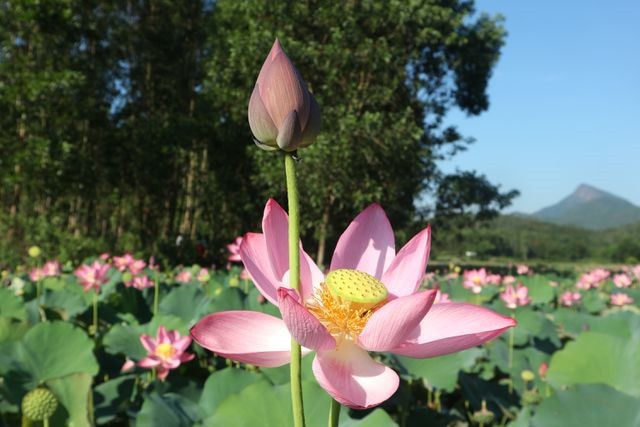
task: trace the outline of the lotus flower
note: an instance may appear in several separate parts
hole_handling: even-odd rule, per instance
[[[515,277],[511,275],[506,275],[508,276],[504,276],[502,280],[502,284],[507,285],[512,284],[516,282],[516,278]]]
[[[613,276],[613,281],[615,286],[619,288],[626,288],[630,286],[632,282],[632,281],[631,277],[626,274],[617,274]]]
[[[193,279],[193,275],[191,271],[189,270],[184,270],[180,272],[175,276],[175,281],[181,283],[187,283],[192,281]]]
[[[241,262],[241,260],[239,252],[240,246],[242,242],[242,237],[241,236],[237,237],[236,237],[235,241],[231,243],[226,245],[227,249],[229,253],[227,260],[230,262]]]
[[[261,69],[251,96],[248,109],[248,117],[251,130],[255,138],[255,142],[259,147],[269,151],[279,149],[289,152],[312,144],[320,129],[320,112],[319,107],[313,96],[307,89],[305,82],[276,39]]]
[[[134,261],[134,257],[131,254],[127,253],[122,256],[114,256],[113,259],[114,265],[118,270],[122,272],[123,271]]]
[[[46,277],[52,277],[59,276],[61,268],[59,263],[58,260],[50,260],[45,263],[42,268],[43,275]]]
[[[517,265],[516,270],[518,275],[525,275],[531,272],[530,268],[527,265],[523,264],[519,264],[521,265]]]
[[[39,267],[34,267],[29,273],[29,277],[32,282],[36,282],[44,278],[45,276],[43,269]]]
[[[184,352],[191,343],[192,339],[188,336],[183,337],[175,330],[167,332],[164,326],[160,326],[155,339],[147,335],[142,335],[139,339],[149,355],[137,362],[137,365],[146,368],[156,368],[159,379],[164,380],[168,374],[170,370],[175,369],[182,363],[192,360],[196,355]]]
[[[507,286],[504,292],[500,294],[500,297],[509,309],[514,309],[519,306],[523,306],[527,305],[531,302],[531,298],[528,295],[528,288],[522,284],[518,283],[515,289],[512,285],[507,285]]]
[[[110,267],[108,264],[103,264],[96,260],[90,265],[83,265],[76,269],[75,274],[83,288],[85,293],[91,289],[95,289],[99,293],[100,286],[108,281],[106,275]]]
[[[581,295],[579,292],[565,291],[560,297],[560,304],[567,307],[573,306],[573,305],[581,300]]]
[[[152,287],[154,286],[154,282],[149,279],[148,276],[144,275],[140,275],[133,278],[132,282],[130,282],[132,287],[133,287],[139,290]]]
[[[488,275],[485,269],[481,268],[482,269],[466,270],[464,273],[463,280],[463,284],[464,288],[469,289],[475,294],[479,294],[484,286],[488,283]]]
[[[628,295],[624,293],[612,293],[610,297],[610,301],[612,305],[617,306],[622,306],[634,303],[634,299]]]
[[[432,357],[451,353],[479,345],[495,337],[516,324],[514,320],[480,306],[454,302],[435,304],[436,290],[418,291],[425,271],[430,247],[430,229],[426,228],[416,235],[396,255],[393,231],[382,208],[378,204],[371,205],[356,217],[339,239],[326,277],[306,253],[301,249],[300,293],[289,288],[288,221],[286,213],[273,199],[266,204],[263,220],[263,234],[249,233],[244,237],[240,250],[241,257],[254,282],[264,298],[279,307],[282,319],[259,312],[243,311],[220,312],[208,315],[195,325],[190,334],[200,345],[220,355],[237,361],[265,367],[276,367],[289,363],[291,334],[303,347],[303,355],[314,350],[313,373],[320,385],[338,402],[352,408],[366,408],[378,405],[389,398],[398,388],[400,378],[393,370],[370,357],[369,352],[389,352],[415,358]]]

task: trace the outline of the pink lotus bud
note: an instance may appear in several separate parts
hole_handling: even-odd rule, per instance
[[[311,145],[314,141],[320,129],[320,112],[319,107],[313,96],[307,89],[305,82],[276,39],[271,50],[262,67],[250,99],[248,110],[248,116],[250,127],[255,138],[255,142],[259,147],[268,151],[279,149],[289,152]]]

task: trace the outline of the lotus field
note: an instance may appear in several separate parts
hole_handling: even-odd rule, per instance
[[[189,333],[197,337],[199,321],[212,313],[241,310],[281,317],[281,311],[253,283],[238,256],[238,241],[229,245],[229,266],[219,269],[195,266],[164,269],[150,260],[104,254],[76,266],[44,259],[37,248],[31,248],[31,265],[3,272],[0,295],[0,406],[3,426],[23,423],[56,425],[217,426],[290,426],[289,366],[268,368],[234,361],[194,343]],[[420,289],[436,296],[429,312],[448,307],[463,307],[460,302],[487,307],[506,318],[516,319],[518,325],[485,344],[453,354],[430,358],[414,358],[390,352],[371,352],[372,357],[399,374],[399,388],[376,408],[344,410],[340,426],[502,425],[523,426],[635,426],[640,421],[640,285],[640,267],[621,267],[615,271],[595,269],[566,277],[538,274],[525,265],[510,268],[503,276],[484,269],[463,269],[453,266],[445,271],[429,271],[421,280]],[[330,399],[314,376],[313,354],[302,358],[302,380],[307,426],[325,426]],[[434,327],[458,329],[464,326],[434,322]],[[247,334],[241,326],[230,333]],[[462,335],[446,345],[466,340]],[[435,332],[446,338],[447,331]]]

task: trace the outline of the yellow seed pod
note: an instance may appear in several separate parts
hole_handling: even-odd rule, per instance
[[[25,395],[22,401],[22,411],[24,415],[31,420],[40,421],[50,418],[55,412],[58,405],[58,401],[53,393],[49,390],[45,388],[36,388]]]
[[[41,254],[41,249],[37,246],[31,246],[28,250],[28,254],[30,257],[35,258],[39,257]]]
[[[535,375],[532,371],[528,370],[525,370],[521,372],[521,377],[523,381],[527,382],[532,381],[535,379]]]
[[[335,297],[339,298],[344,301],[356,304],[359,308],[370,308],[386,300],[387,296],[387,290],[383,283],[374,277],[366,273],[360,271],[348,269],[339,269],[330,272],[326,278],[326,284],[331,294]]]

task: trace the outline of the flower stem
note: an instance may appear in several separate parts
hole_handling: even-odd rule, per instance
[[[98,294],[96,290],[94,290],[93,303],[93,321],[92,330],[94,337],[97,336],[98,328]]]
[[[338,403],[335,399],[331,399],[331,404],[329,414],[329,420],[328,427],[337,427],[338,425],[341,407],[340,403]]]
[[[154,318],[156,317],[158,313],[159,297],[159,275],[157,270],[155,273],[154,293],[153,306],[153,314]]]
[[[300,265],[299,242],[299,208],[297,182],[295,171],[295,161],[291,154],[285,154],[285,169],[288,203],[289,224],[288,235],[289,261],[289,270],[290,288],[300,291]],[[304,427],[305,423],[304,416],[303,401],[301,379],[301,349],[299,344],[292,337],[291,342],[291,362],[290,369],[291,391],[294,425],[296,427]]]
[[[513,358],[514,336],[514,328],[510,328],[509,336],[508,349],[508,368],[510,372],[513,364]],[[509,393],[511,394],[513,391],[513,380],[514,379],[510,378],[509,387]],[[512,310],[511,316],[515,321],[515,311]]]

